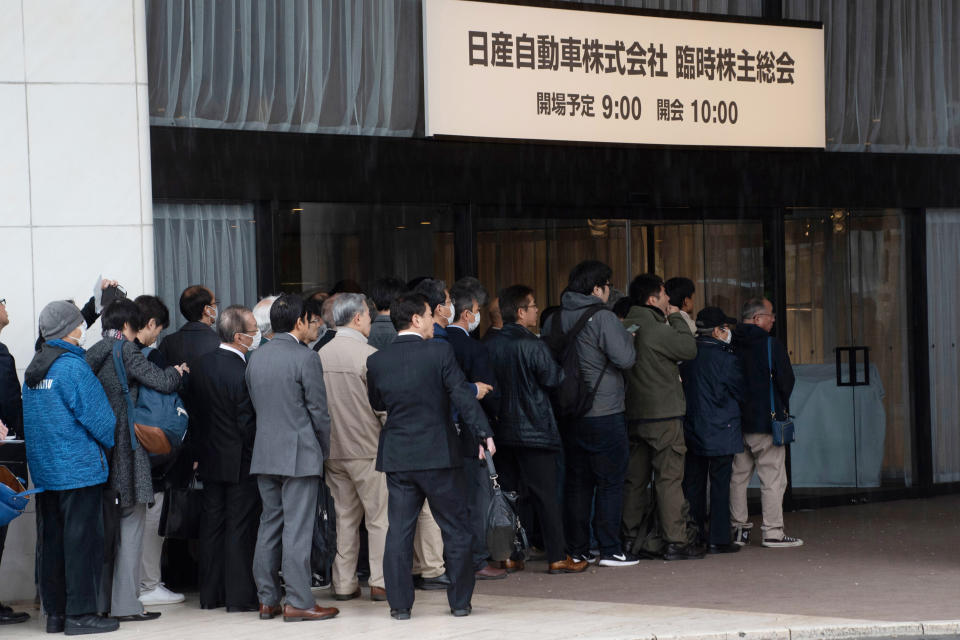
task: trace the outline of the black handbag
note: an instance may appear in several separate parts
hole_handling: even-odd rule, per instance
[[[178,539],[199,539],[200,525],[203,510],[202,499],[202,486],[195,477],[187,488],[167,488],[164,493],[164,502],[162,507],[158,533],[162,537]]]
[[[768,365],[770,372],[770,401],[773,442],[775,446],[782,446],[794,442],[796,438],[795,431],[795,427],[791,416],[787,415],[783,420],[777,420],[774,393],[772,356],[772,342],[773,338],[768,338],[767,346],[768,356]]]
[[[485,530],[487,547],[492,561],[503,561],[509,559],[516,553],[524,555],[528,546],[525,531],[520,522],[516,509],[517,496],[516,492],[506,492],[501,489],[498,480],[498,476],[491,455],[488,451],[484,451],[488,472],[492,485],[492,494],[486,517]]]

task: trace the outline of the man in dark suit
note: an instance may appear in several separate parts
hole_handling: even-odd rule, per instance
[[[493,390],[484,397],[481,404],[490,422],[495,415],[499,400],[499,393],[485,344],[470,336],[480,324],[480,307],[485,301],[487,292],[472,278],[456,282],[450,292],[454,307],[453,322],[446,328],[446,338],[453,348],[456,359],[467,380],[481,382],[491,386]],[[507,574],[506,570],[491,566],[485,537],[486,515],[491,495],[491,486],[486,466],[483,462],[477,459],[477,441],[469,429],[461,428],[460,435],[465,477],[467,488],[466,502],[473,536],[472,557],[475,577],[482,580],[503,579]]]
[[[256,475],[263,508],[254,556],[253,571],[259,598],[261,619],[271,619],[280,613],[281,588],[278,572],[282,569],[286,590],[286,603],[282,610],[284,621],[319,620],[331,618],[339,613],[338,609],[317,606],[311,591],[311,552],[324,462],[329,456],[330,423],[321,359],[306,345],[316,339],[320,319],[315,305],[295,294],[283,294],[273,303],[270,315],[275,338],[256,350],[249,360],[245,376],[256,417],[256,429],[250,471]]]
[[[219,348],[201,358],[191,373],[198,413],[194,416],[197,429],[194,433],[199,465],[198,470],[203,483],[203,511],[200,534],[200,608],[211,609],[226,606],[228,612],[258,610],[257,592],[251,569],[256,541],[260,502],[256,479],[249,473],[256,427],[255,416],[245,380],[246,355],[260,345],[259,329],[251,310],[242,306],[230,306],[220,315],[217,322],[217,332],[221,341]]]
[[[210,289],[201,285],[192,285],[184,290],[180,296],[179,305],[181,312],[187,323],[176,332],[164,338],[158,348],[167,362],[179,363],[186,362],[191,369],[200,357],[218,348],[221,343],[213,327],[217,319],[218,304],[214,294]]]
[[[407,620],[415,598],[411,572],[414,532],[425,498],[442,531],[445,565],[451,583],[447,591],[451,612],[456,616],[469,615],[475,578],[471,565],[471,533],[464,498],[465,493],[460,442],[452,420],[451,404],[458,410],[462,424],[493,453],[495,449],[488,422],[474,394],[474,386],[466,382],[449,343],[429,340],[433,335],[433,314],[425,296],[412,293],[399,296],[391,305],[390,316],[399,333],[392,345],[368,357],[368,393],[373,410],[387,411],[387,419],[380,436],[376,469],[387,473],[389,526],[384,555],[384,576],[392,617]]]
[[[216,321],[218,307],[216,297],[210,289],[202,285],[193,285],[186,288],[180,296],[179,307],[182,315],[188,322],[176,332],[163,338],[157,348],[167,363],[186,363],[191,370],[201,357],[217,349],[221,343],[216,331],[212,328]],[[183,380],[180,396],[189,415],[188,429],[182,451],[165,475],[168,482],[175,486],[186,486],[192,477],[193,471],[192,466],[197,457],[193,434],[197,427],[194,416],[200,409],[194,397],[191,375],[186,375]]]

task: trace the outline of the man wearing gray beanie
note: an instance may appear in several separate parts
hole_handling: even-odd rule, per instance
[[[116,418],[100,383],[87,363],[82,344],[87,325],[79,309],[70,301],[55,301],[44,307],[39,317],[40,332],[45,341],[26,370],[23,391],[24,432],[29,466],[35,486],[45,490],[37,497],[37,509],[40,515],[38,584],[43,608],[47,616],[46,630],[50,633],[65,632],[69,635],[115,631],[118,627],[117,620],[97,616],[97,598],[103,563],[104,539],[101,486],[108,479],[108,463],[103,451],[113,447]]]
[[[81,336],[85,333],[86,322],[81,313],[74,303],[66,300],[52,302],[45,306],[40,314],[39,321],[40,332],[45,341],[57,340],[73,335],[77,329],[82,327]],[[84,338],[80,337],[78,345]]]

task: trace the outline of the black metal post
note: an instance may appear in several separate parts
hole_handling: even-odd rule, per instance
[[[788,335],[786,300],[785,210],[781,208],[773,208],[764,212],[761,219],[763,238],[764,296],[771,301],[776,318],[773,334],[786,343]],[[785,508],[793,509],[792,478],[792,465],[789,445],[787,445],[786,468],[788,483],[784,498]]]
[[[930,360],[926,250],[926,209],[905,209],[904,214],[905,240],[907,251],[907,259],[905,300],[909,311],[907,315],[908,331],[907,341],[910,390],[912,405],[912,440],[913,482],[926,495],[932,490],[934,482],[933,474],[932,443]]]

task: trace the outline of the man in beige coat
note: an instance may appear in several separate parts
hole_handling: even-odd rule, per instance
[[[387,488],[385,475],[375,470],[375,462],[382,422],[386,414],[379,414],[370,407],[367,392],[366,359],[377,350],[366,343],[372,323],[364,294],[341,293],[333,300],[332,313],[336,336],[319,350],[331,419],[330,454],[325,463],[326,481],[335,502],[337,534],[337,556],[333,564],[332,581],[336,600],[347,600],[361,596],[357,575],[360,523],[365,516],[369,545],[371,600],[386,600],[382,564],[387,525]]]

